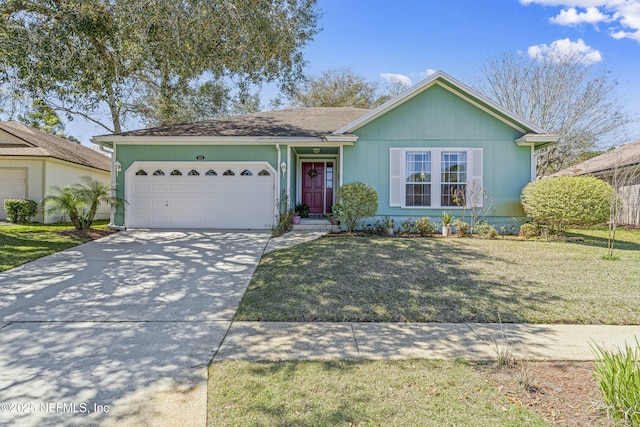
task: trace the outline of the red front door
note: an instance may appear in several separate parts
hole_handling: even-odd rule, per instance
[[[321,214],[324,213],[324,187],[325,177],[324,162],[302,162],[302,203],[306,204],[309,208],[309,213]]]

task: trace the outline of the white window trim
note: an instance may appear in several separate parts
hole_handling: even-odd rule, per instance
[[[455,209],[459,206],[441,206],[441,190],[442,188],[441,175],[442,152],[465,152],[467,155],[466,182],[467,188],[473,185],[482,185],[482,149],[475,148],[443,147],[399,147],[390,149],[390,207],[398,207],[409,210],[440,209]],[[431,152],[431,206],[406,206],[406,156],[408,152]],[[479,174],[474,176],[478,166],[473,164],[476,159],[480,159]],[[472,206],[472,201],[467,199],[467,207]],[[479,208],[482,204],[482,200],[477,200]],[[395,190],[397,194],[394,195],[394,186],[398,186]],[[478,156],[474,156],[474,150]],[[399,162],[395,166],[393,162]]]

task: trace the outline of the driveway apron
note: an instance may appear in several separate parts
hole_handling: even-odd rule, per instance
[[[0,423],[23,426],[60,425],[204,425],[206,417],[206,367],[225,336],[233,316],[269,238],[268,233],[188,230],[147,231],[133,230],[115,234],[38,260],[0,274]]]

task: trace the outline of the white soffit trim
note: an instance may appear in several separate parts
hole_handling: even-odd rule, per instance
[[[107,135],[93,138],[94,143],[103,144],[115,143],[120,144],[145,144],[164,145],[188,143],[193,145],[226,144],[232,143],[241,144],[267,144],[301,142],[322,142],[324,138],[318,137],[247,137],[193,136],[129,136]]]
[[[352,145],[359,138],[354,135],[329,135],[326,137],[234,137],[194,136],[103,136],[91,138],[95,144],[110,146],[114,144],[127,145],[180,145],[184,144],[195,145],[230,145],[228,144],[243,145],[282,144],[294,144],[298,143],[307,144],[321,144],[326,145],[327,142]]]
[[[432,75],[383,104],[370,112],[337,130],[334,134],[350,133],[368,123],[392,109],[417,95],[436,84],[461,98],[517,130],[524,133],[528,130],[537,133],[544,133],[544,130],[525,119],[516,115],[468,86],[450,76],[442,71],[438,71]],[[474,101],[471,97],[476,98],[479,102]],[[441,83],[445,82],[449,84]]]
[[[558,135],[552,134],[530,134],[530,133],[522,136],[514,140],[518,146],[528,146],[530,145],[536,148],[546,147],[547,146],[556,144],[562,141],[562,137]]]

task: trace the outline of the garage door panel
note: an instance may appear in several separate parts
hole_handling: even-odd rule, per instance
[[[251,228],[262,229],[269,228],[274,221],[275,190],[274,175],[258,175],[269,167],[265,164],[254,165],[227,163],[212,163],[205,166],[201,163],[165,164],[150,162],[143,168],[148,171],[163,170],[165,175],[127,175],[128,186],[133,192],[128,196],[135,201],[127,213],[127,227],[164,228]],[[234,175],[223,176],[225,171],[232,171]],[[177,171],[183,175],[169,175],[173,171]],[[208,171],[215,171],[217,175],[207,174]]]

